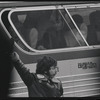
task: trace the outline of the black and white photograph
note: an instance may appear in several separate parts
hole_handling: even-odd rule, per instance
[[[9,98],[26,97],[24,98],[31,97],[57,97],[61,98],[68,97],[100,97],[100,1],[42,1],[2,1],[0,4],[0,98]]]

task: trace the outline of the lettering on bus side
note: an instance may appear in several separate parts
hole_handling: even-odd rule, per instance
[[[84,62],[82,63],[78,63],[78,68],[86,69],[91,68],[96,68],[97,66],[97,64],[93,62]]]

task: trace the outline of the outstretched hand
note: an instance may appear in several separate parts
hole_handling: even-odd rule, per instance
[[[13,52],[11,55],[12,61],[15,62],[19,60],[20,60],[19,55],[18,56],[17,52]]]

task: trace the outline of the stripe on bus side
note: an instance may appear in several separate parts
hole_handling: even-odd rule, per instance
[[[36,53],[28,54],[21,52],[23,51],[18,50],[18,52],[20,56],[20,57],[25,64],[32,63],[36,63],[38,59],[44,56],[50,56],[54,58],[59,61],[64,60],[70,60],[84,58],[96,57],[100,57],[100,49],[88,49],[90,50],[85,50],[71,51],[64,51],[63,53],[63,51],[52,53],[52,52],[41,54],[43,53]]]

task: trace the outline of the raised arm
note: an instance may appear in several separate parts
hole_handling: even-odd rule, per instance
[[[30,86],[35,78],[35,74],[34,77],[25,66],[23,62],[21,60],[19,56],[16,52],[13,52],[11,56],[12,58],[12,62],[19,74],[22,79],[27,86]]]

